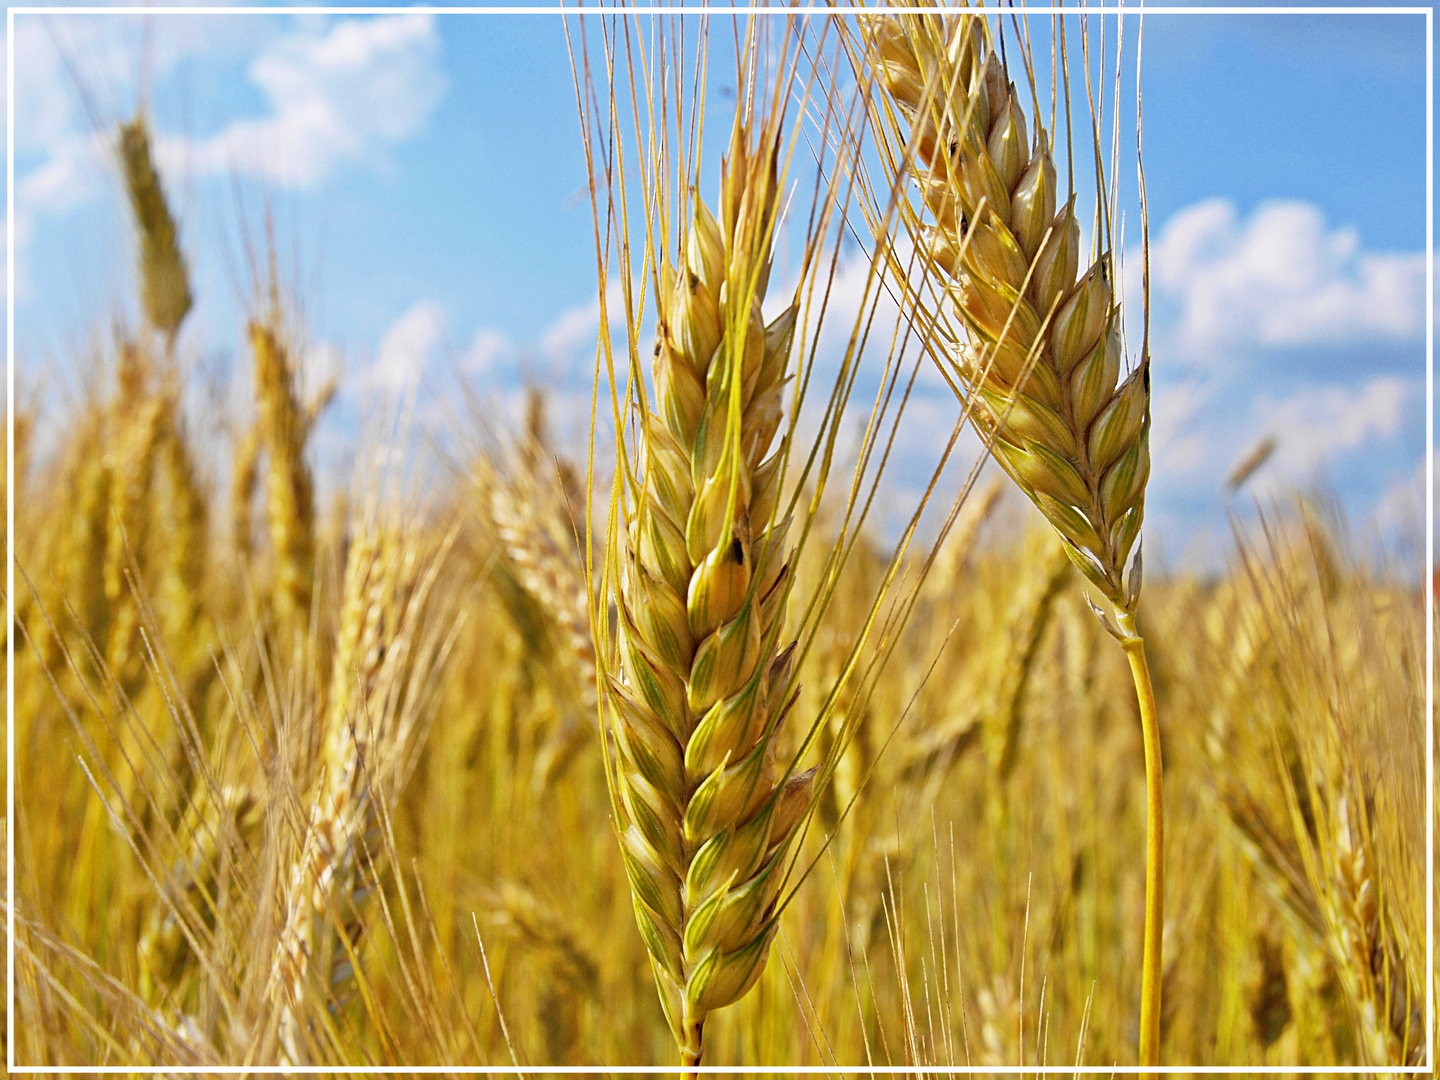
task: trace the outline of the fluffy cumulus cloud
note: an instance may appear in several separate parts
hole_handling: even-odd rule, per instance
[[[1178,385],[1161,394],[1156,403],[1153,439],[1156,484],[1188,493],[1218,493],[1225,475],[1264,440],[1274,447],[1249,488],[1254,493],[1278,494],[1309,483],[1358,454],[1370,454],[1388,460],[1399,451],[1411,404],[1420,388],[1414,380],[1383,375],[1350,385],[1316,382],[1284,395],[1261,390],[1237,410],[1233,396],[1212,397],[1207,389],[1191,384]]]
[[[250,63],[248,77],[270,104],[268,115],[235,121],[216,134],[188,145],[176,140],[165,147],[168,156],[179,156],[200,173],[248,172],[282,184],[306,187],[324,182],[342,165],[374,159],[382,150],[419,134],[442,95],[446,83],[439,69],[439,38],[431,15],[417,13],[338,21],[325,30],[303,31],[282,37]]]
[[[497,364],[511,352],[511,343],[503,332],[493,327],[482,327],[475,335],[470,346],[461,360],[461,369],[466,375],[482,377],[489,375],[494,371]]]
[[[262,115],[235,120],[210,136],[188,139],[158,131],[155,152],[166,175],[250,175],[285,186],[310,187],[329,180],[345,165],[382,162],[385,151],[420,133],[444,91],[439,39],[432,16],[418,13],[362,19],[287,21],[218,18],[165,21],[155,59],[155,77],[162,77],[188,61],[217,72],[240,55],[254,55],[245,74],[267,103]],[[53,19],[49,30],[36,19],[21,20],[16,29],[17,77],[17,237],[26,235],[37,215],[62,213],[105,192],[110,184],[110,134],[97,134],[66,69],[77,64],[85,71],[88,96],[107,105],[137,100],[138,42],[117,19]]]
[[[384,394],[400,394],[416,384],[430,359],[434,356],[444,337],[444,317],[440,306],[431,301],[421,301],[414,304],[396,319],[382,336],[375,360],[364,373],[363,389]]]
[[[1196,356],[1244,345],[1291,346],[1330,342],[1374,340],[1414,340],[1424,331],[1425,261],[1422,253],[1378,253],[1361,250],[1359,235],[1351,228],[1330,228],[1319,207],[1295,200],[1264,203],[1242,220],[1232,202],[1220,198],[1206,200],[1177,213],[1165,226],[1151,252],[1156,286],[1180,305],[1178,323],[1171,328],[1180,347]]]
[[[1259,398],[1256,411],[1261,427],[1276,440],[1275,458],[1283,473],[1296,477],[1304,477],[1326,462],[1374,442],[1390,442],[1400,433],[1405,407],[1415,388],[1411,381],[1389,376],[1371,379],[1357,386],[1323,385],[1308,387],[1284,399]]]
[[[598,298],[562,311],[540,336],[539,343],[542,357],[547,361],[562,367],[578,366],[580,370],[587,370],[593,361],[601,322],[600,304]],[[616,349],[625,340],[626,328],[621,285],[618,279],[608,283],[606,294],[606,313],[612,338],[616,340]]]

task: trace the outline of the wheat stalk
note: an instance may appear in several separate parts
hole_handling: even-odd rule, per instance
[[[1056,529],[1071,560],[1114,606],[1117,620],[1095,613],[1126,650],[1140,703],[1147,779],[1147,889],[1140,1048],[1141,1065],[1159,1064],[1162,934],[1163,918],[1163,804],[1158,723],[1142,640],[1135,621],[1142,579],[1139,540],[1149,470],[1150,386],[1148,340],[1136,368],[1123,378],[1119,309],[1112,290],[1113,252],[1105,249],[1082,273],[1074,194],[1058,209],[1057,175],[1047,132],[1038,126],[1032,142],[1021,100],[990,40],[987,22],[980,15],[933,16],[905,12],[863,18],[868,63],[886,92],[876,122],[892,177],[911,170],[927,216],[912,210],[906,217],[924,272],[934,274],[961,327],[948,343],[923,335],[937,361],[951,373],[973,421],[998,461]],[[1102,181],[1100,235],[1110,244],[1108,212]]]
[[[877,394],[835,533],[827,533],[805,597],[791,605],[797,555],[813,536],[878,292],[878,272],[867,265],[859,306],[814,437],[794,441],[804,399],[816,376],[820,328],[840,261],[838,218],[847,211],[864,117],[862,101],[812,100],[798,64],[813,61],[816,83],[839,57],[827,19],[809,42],[803,20],[755,20],[735,29],[740,98],[715,202],[700,194],[703,104],[686,100],[690,63],[697,88],[705,84],[708,33],[690,50],[678,23],[633,36],[627,19],[623,37],[636,113],[648,111],[654,123],[640,137],[644,245],[632,241],[627,122],[616,105],[615,55],[608,56],[609,105],[594,94],[585,36],[575,60],[588,162],[606,186],[592,185],[603,328],[607,323],[607,278],[620,286],[628,335],[627,363],[619,373],[608,333],[597,342],[596,393],[607,378],[618,447],[605,555],[590,623],[597,647],[604,758],[617,831],[660,997],[688,1075],[700,1061],[707,1014],[740,999],[762,975],[781,914],[818,859],[802,864],[799,844],[819,794],[838,767],[914,604],[924,573],[908,575],[904,599],[888,601],[938,473],[880,575],[848,650],[814,713],[799,720],[797,670],[816,639],[874,501],[908,397]],[[763,315],[787,170],[801,136],[781,139],[786,109],[814,110],[819,161],[808,219],[800,213],[802,249],[790,301]],[[898,382],[901,350],[891,345],[880,381]],[[620,20],[601,20],[608,52],[620,42]],[[801,771],[814,750],[820,763]]]

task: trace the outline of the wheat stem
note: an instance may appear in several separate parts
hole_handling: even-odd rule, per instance
[[[1139,1057],[1141,1066],[1159,1065],[1162,976],[1162,957],[1164,886],[1164,816],[1162,764],[1158,716],[1143,640],[1137,631],[1133,614],[1121,613],[1119,623],[1125,636],[1121,643],[1129,662],[1138,698],[1143,738],[1146,784],[1146,888]]]

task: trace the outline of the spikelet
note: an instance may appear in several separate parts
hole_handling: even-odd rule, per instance
[[[148,128],[143,115],[120,126],[118,148],[127,191],[140,234],[139,264],[143,309],[150,324],[172,341],[192,304],[186,264],[178,244],[177,229],[154,165]]]
[[[253,353],[261,444],[267,460],[266,490],[267,518],[275,562],[273,601],[279,625],[298,631],[308,620],[314,576],[314,534],[313,483],[304,455],[308,420],[297,399],[292,366],[286,349],[274,329],[253,320],[249,329]]]
[[[776,520],[779,451],[770,453],[781,421],[781,399],[796,312],[793,306],[768,326],[761,319],[776,212],[779,124],[771,120],[756,136],[738,122],[722,176],[719,219],[692,193],[693,217],[680,241],[680,265],[661,267],[654,352],[655,411],[637,416],[641,448],[635,504],[623,506],[618,575],[618,670],[610,669],[601,688],[616,746],[623,856],[634,894],[636,919],[652,959],[661,1001],[687,1066],[700,1061],[702,1024],[708,1013],[742,998],[763,972],[777,924],[774,911],[783,876],[783,858],[810,797],[813,774],[778,776],[772,739],[793,703],[792,649],[779,647],[790,561],[785,548],[786,522]]]
[[[966,339],[947,360],[963,382],[976,426],[992,445],[994,456],[1058,531],[1073,562],[1123,614],[1134,613],[1141,582],[1139,560],[1125,573],[1140,534],[1149,469],[1150,383],[1148,356],[1128,376],[1122,373],[1120,313],[1113,294],[1112,251],[1082,269],[1074,198],[1059,206],[1049,135],[1040,127],[1031,140],[1021,102],[977,15],[929,16],[909,14],[863,19],[873,66],[895,110],[907,122],[914,176],[932,222],[914,229],[921,254],[940,278]],[[896,134],[895,157],[903,157],[904,134]]]

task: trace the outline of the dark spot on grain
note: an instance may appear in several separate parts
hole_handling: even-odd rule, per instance
[[[738,565],[744,565],[744,549],[739,537],[734,537],[731,542],[730,549],[730,556],[733,562]]]

